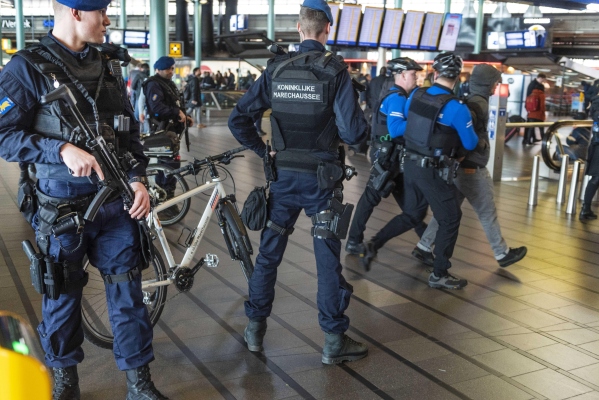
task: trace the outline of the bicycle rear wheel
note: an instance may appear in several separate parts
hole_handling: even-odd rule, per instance
[[[170,175],[175,182],[175,188],[174,192],[167,192],[163,187],[165,179],[165,174],[173,169],[163,164],[152,164],[147,167],[148,187],[148,191],[151,196],[156,199],[158,205],[173,197],[183,194],[189,190],[189,186],[183,177],[178,174]],[[186,215],[190,209],[191,199],[188,198],[171,207],[159,212],[158,216],[163,226],[168,226],[173,225],[181,221]]]
[[[82,303],[82,325],[85,338],[91,343],[101,348],[112,349],[114,337],[109,319],[104,282],[97,268],[93,268],[86,256],[84,260],[84,268],[89,274],[88,284],[83,288]],[[143,296],[152,326],[156,324],[163,310],[167,293],[167,286],[159,286],[143,290]],[[142,272],[142,283],[153,280],[161,281],[166,279],[166,269],[158,250],[154,247],[154,258],[149,267]]]
[[[233,259],[239,261],[241,268],[246,280],[250,279],[254,270],[254,266],[251,257],[253,250],[246,230],[236,210],[232,204],[227,202],[223,208],[223,213],[225,225],[224,229],[228,239],[231,244],[233,254],[232,255]]]

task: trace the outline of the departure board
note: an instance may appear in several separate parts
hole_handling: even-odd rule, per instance
[[[336,45],[346,45],[353,46],[357,45],[360,22],[362,15],[362,5],[352,5],[344,4],[339,21],[337,32]]]
[[[408,11],[406,14],[405,21],[403,25],[402,35],[401,37],[400,48],[407,49],[418,49],[420,35],[425,13],[424,12]]]
[[[326,44],[331,45],[335,43],[336,34],[339,21],[339,13],[340,9],[339,4],[333,3],[328,3],[329,7],[330,7],[333,19],[333,21],[328,38]]]
[[[377,47],[383,21],[384,12],[384,8],[366,7],[365,9],[361,27],[359,41],[359,45],[362,46]]]
[[[443,14],[437,13],[427,13],[426,16],[421,38],[419,48],[423,50],[437,50],[439,38],[441,31],[441,27],[443,20]]]
[[[398,48],[400,35],[403,22],[404,13],[402,9],[387,9],[385,15],[382,31],[380,39],[380,46],[388,48]]]
[[[455,51],[456,46],[461,26],[462,16],[461,14],[446,14],[446,16],[439,44],[438,51]]]

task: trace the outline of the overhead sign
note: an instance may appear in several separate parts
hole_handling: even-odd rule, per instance
[[[169,42],[169,56],[172,57],[182,57],[183,55],[183,42],[181,41],[173,41]]]
[[[16,25],[17,25],[15,20],[9,20],[3,19],[2,22],[2,28],[12,29],[16,29]],[[28,19],[24,19],[23,22],[23,27],[26,28],[31,28],[31,21]]]

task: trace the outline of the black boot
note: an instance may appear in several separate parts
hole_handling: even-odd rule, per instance
[[[160,393],[155,387],[152,381],[149,366],[145,365],[140,367],[128,370],[126,372],[128,391],[126,400],[168,400],[168,398]]]
[[[266,320],[262,321],[249,321],[249,322],[244,331],[244,339],[246,342],[249,350],[253,352],[261,352],[263,349],[263,339],[266,332],[267,326]]]
[[[54,381],[53,396],[53,400],[80,400],[80,395],[79,380],[77,370],[77,366],[70,366],[72,367],[58,368],[52,368],[53,372]]]
[[[579,220],[582,221],[592,220],[597,219],[597,214],[594,213],[591,208],[591,205],[583,202],[581,211],[579,215]]]
[[[344,361],[355,361],[366,357],[368,353],[368,348],[363,344],[355,341],[345,334],[334,334],[325,332],[325,343],[323,348],[322,359],[322,364],[338,364]]]

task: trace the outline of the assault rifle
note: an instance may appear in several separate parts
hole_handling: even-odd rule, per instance
[[[128,184],[129,179],[126,171],[136,166],[137,162],[128,151],[120,163],[112,144],[107,143],[100,133],[100,125],[97,121],[95,133],[86,122],[77,106],[77,102],[68,86],[63,84],[51,92],[41,97],[41,104],[45,104],[60,100],[64,102],[75,118],[78,126],[85,137],[87,147],[92,150],[92,154],[96,159],[105,176],[104,180],[97,179],[97,183],[100,189],[88,208],[84,216],[84,220],[94,221],[99,209],[113,192],[119,192],[127,209],[131,208],[135,198],[133,188]],[[150,240],[150,232],[146,220],[142,218],[137,221],[146,237],[141,239],[143,250],[147,249],[148,243],[144,239]]]

